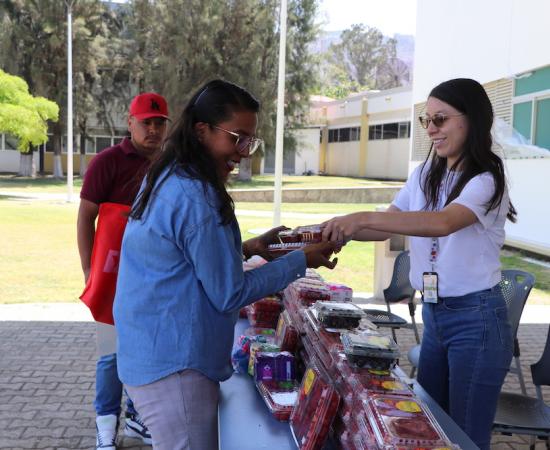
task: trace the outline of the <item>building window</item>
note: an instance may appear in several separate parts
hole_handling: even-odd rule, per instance
[[[383,125],[379,124],[381,125],[374,125],[369,127],[369,140],[378,140],[382,139],[383,127]]]
[[[96,138],[96,144],[95,149],[96,147],[96,153],[99,153],[103,150],[107,148],[112,146],[112,138],[110,137],[105,137],[99,136],[97,137]]]
[[[398,138],[410,138],[410,122],[400,122],[399,125]]]
[[[0,150],[17,150],[18,140],[16,137],[6,134],[2,135],[0,135]],[[2,144],[3,141],[3,146]]]
[[[389,123],[369,126],[369,140],[381,140],[398,139],[410,138],[410,122],[401,122],[397,123]]]
[[[382,139],[386,140],[391,139],[396,139],[398,136],[398,123],[390,123],[388,124],[383,124],[383,126]]]
[[[350,140],[350,128],[343,128],[339,129],[339,142],[349,142]]]
[[[513,101],[513,127],[517,131],[531,143],[540,147],[545,148],[550,150],[550,129],[547,124],[550,123],[550,66],[534,71],[527,76],[521,77],[515,80],[514,92],[515,98]]]

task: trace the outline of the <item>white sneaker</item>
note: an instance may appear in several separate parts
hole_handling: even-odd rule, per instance
[[[118,415],[105,415],[103,416],[97,416],[96,421],[96,450],[116,450],[116,445],[118,426]]]
[[[126,412],[125,419],[126,424],[125,425],[124,432],[125,436],[142,440],[143,444],[152,445],[152,440],[151,435],[145,425],[141,419],[138,414],[134,414]]]

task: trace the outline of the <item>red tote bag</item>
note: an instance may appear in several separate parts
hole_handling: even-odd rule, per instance
[[[112,311],[115,293],[122,239],[130,210],[130,206],[114,203],[102,203],[99,208],[99,212],[92,253],[90,275],[80,299],[89,307],[93,316],[96,321],[108,324],[114,324]]]

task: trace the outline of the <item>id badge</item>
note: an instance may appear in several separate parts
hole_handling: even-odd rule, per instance
[[[438,303],[438,274],[435,272],[423,272],[423,301],[427,303]]]

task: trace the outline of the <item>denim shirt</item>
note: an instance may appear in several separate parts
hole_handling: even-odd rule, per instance
[[[301,251],[295,251],[257,269],[243,273],[242,260],[242,245],[239,227],[236,221],[223,226],[216,206],[217,202],[212,189],[205,190],[201,182],[190,178],[180,171],[169,174],[165,171],[158,179],[168,178],[153,192],[141,220],[129,220],[123,239],[114,308],[115,323],[118,336],[117,362],[120,380],[132,387],[147,384],[184,369],[195,369],[214,381],[223,381],[232,375],[230,356],[239,309],[265,296],[278,291],[305,274],[305,254]]]

